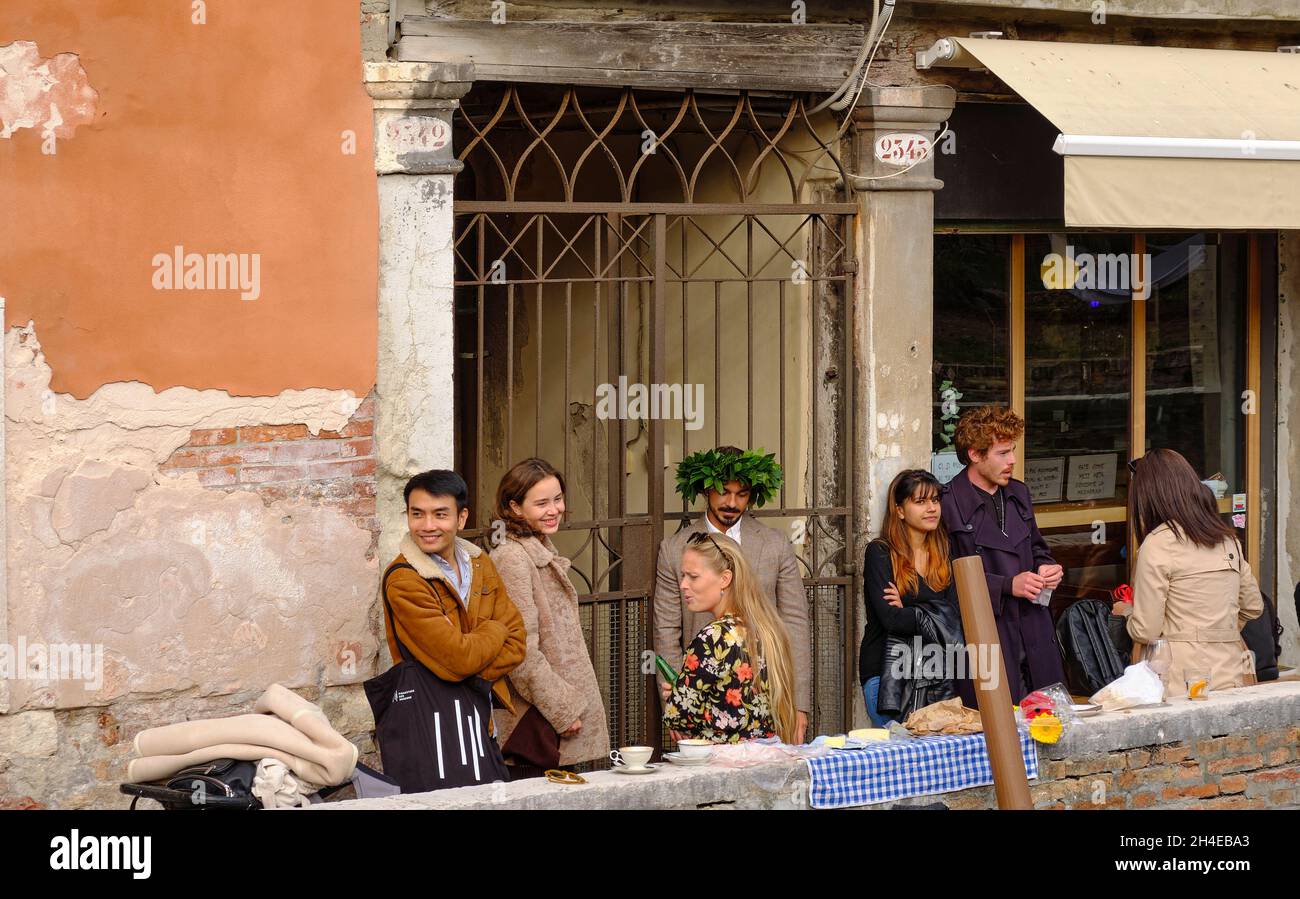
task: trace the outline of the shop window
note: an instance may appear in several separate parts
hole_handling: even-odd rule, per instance
[[[1009,403],[1008,277],[1011,239],[1005,235],[936,235],[934,278],[934,367],[933,462],[935,474],[944,482],[962,466],[953,454],[951,434],[961,411],[989,403]]]
[[[1241,235],[1148,235],[1145,246],[1152,263],[1152,288],[1146,307],[1146,448],[1172,448],[1183,454],[1199,475],[1216,492],[1221,512],[1242,528],[1245,524],[1245,512],[1232,513],[1233,496],[1242,505],[1246,490],[1246,411],[1254,401],[1243,395],[1246,388],[1246,257],[1248,238]]]
[[[1125,529],[1129,443],[1130,380],[1130,324],[1135,270],[1132,238],[1122,235],[1051,234],[1026,236],[1024,258],[1024,414],[1027,430],[1022,447],[1022,477],[1029,485],[1040,523],[1054,556],[1066,569],[1062,599],[1104,594],[1126,577]]]
[[[935,404],[932,470],[945,481],[961,466],[950,452],[949,426],[966,407],[1005,402],[1027,419],[1017,475],[1030,485],[1040,529],[1068,574],[1052,603],[1054,613],[1080,597],[1105,598],[1113,587],[1128,580],[1133,547],[1127,522],[1128,460],[1158,446],[1180,451],[1219,497],[1220,510],[1245,535],[1247,552],[1263,584],[1270,583],[1271,556],[1264,555],[1271,532],[1261,506],[1271,492],[1272,462],[1265,457],[1276,414],[1270,393],[1276,350],[1260,321],[1275,321],[1266,262],[1271,259],[1271,236],[1183,232],[1174,234],[937,234],[935,240],[933,399]]]

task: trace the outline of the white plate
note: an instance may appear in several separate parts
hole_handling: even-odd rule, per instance
[[[641,775],[653,773],[661,767],[661,763],[648,763],[644,768],[632,768],[625,765],[614,765],[611,770],[617,773],[628,775]]]
[[[1089,703],[1090,704],[1072,704],[1071,709],[1080,717],[1090,717],[1100,714],[1103,710],[1101,705]]]
[[[672,763],[685,766],[695,766],[706,765],[710,760],[710,756],[687,758],[676,752],[667,752],[662,756]]]

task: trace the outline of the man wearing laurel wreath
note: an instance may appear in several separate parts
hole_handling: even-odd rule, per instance
[[[681,594],[681,559],[688,540],[695,533],[725,534],[738,542],[766,597],[773,602],[788,632],[794,655],[797,706],[796,743],[805,741],[811,701],[811,665],[806,592],[790,539],[781,531],[767,526],[746,513],[750,506],[762,507],[782,484],[782,469],[771,454],[728,446],[693,453],[681,461],[677,469],[677,491],[689,503],[702,493],[706,500],[705,514],[661,543],[658,557],[654,603],[654,651],[672,664],[681,660],[691,639],[710,622],[710,615],[688,610]],[[668,684],[660,677],[661,696]]]

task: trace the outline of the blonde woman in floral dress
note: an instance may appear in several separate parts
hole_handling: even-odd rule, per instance
[[[710,613],[715,618],[691,641],[675,685],[664,688],[666,697],[664,723],[676,738],[700,738],[719,743],[732,743],[777,735],[785,742],[793,742],[797,720],[794,693],[794,667],[789,637],[773,604],[763,596],[737,542],[723,535],[704,532],[693,535],[682,556],[680,588],[689,610]]]

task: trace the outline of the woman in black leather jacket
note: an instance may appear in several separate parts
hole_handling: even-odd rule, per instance
[[[886,518],[879,537],[868,546],[864,566],[864,596],[867,620],[859,657],[859,672],[868,712],[875,726],[882,727],[890,720],[903,720],[914,710],[956,695],[952,679],[964,673],[952,670],[958,651],[964,648],[955,582],[950,565],[947,533],[940,525],[940,483],[931,473],[920,469],[903,471],[893,479],[888,492]]]

